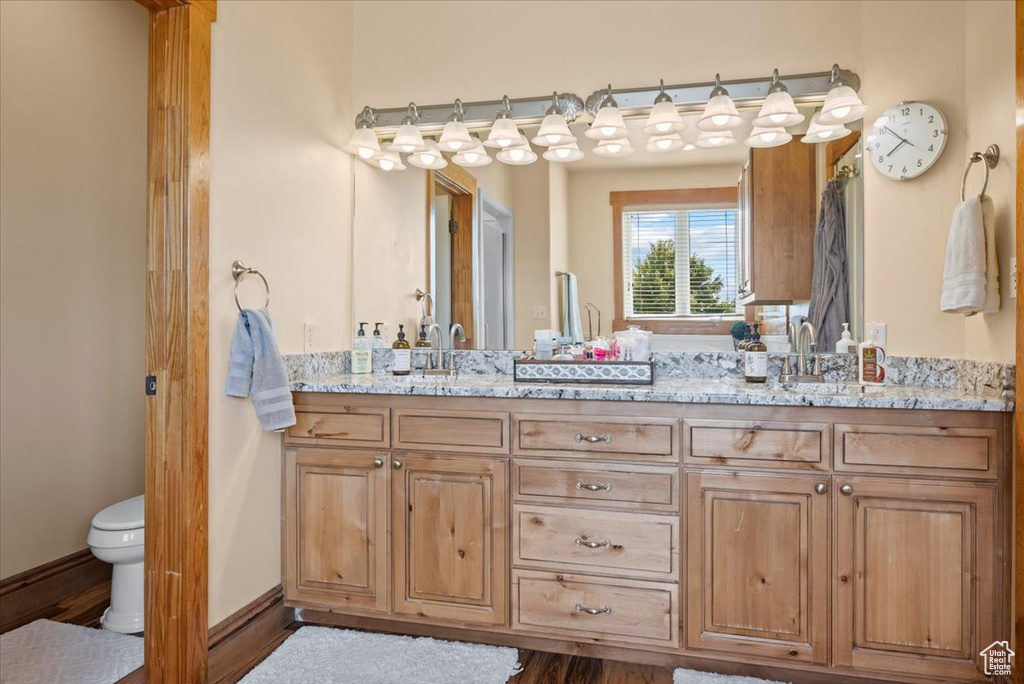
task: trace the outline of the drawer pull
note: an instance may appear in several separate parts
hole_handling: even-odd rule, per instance
[[[581,604],[577,603],[574,609],[577,614],[584,613],[590,615],[611,614],[612,610],[611,607],[607,606],[602,608],[595,608],[585,607]]]
[[[610,540],[606,539],[602,542],[590,541],[586,541],[578,536],[575,540],[575,545],[578,547],[584,547],[592,549],[605,548],[609,548],[611,545]]]
[[[581,481],[577,481],[574,487],[578,490],[599,491],[604,491],[609,492],[612,488],[612,483],[598,484],[588,484]]]
[[[601,443],[610,444],[612,440],[612,436],[609,433],[602,436],[587,436],[577,431],[574,438],[577,443],[585,442],[590,443]]]

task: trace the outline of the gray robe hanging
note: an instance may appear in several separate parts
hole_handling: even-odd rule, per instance
[[[808,318],[817,331],[818,351],[831,354],[842,333],[842,324],[849,321],[848,285],[846,271],[847,254],[846,241],[845,208],[843,197],[837,183],[830,182],[823,193],[819,220],[814,239],[814,260],[811,295]]]

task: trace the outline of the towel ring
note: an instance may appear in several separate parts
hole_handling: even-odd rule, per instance
[[[971,155],[963,178],[961,190],[961,202],[965,201],[966,189],[966,184],[969,173],[974,164],[978,162],[984,161],[984,167],[985,175],[980,195],[984,195],[989,179],[989,170],[995,168],[1000,156],[999,146],[994,144],[989,146],[984,153],[975,151]]]
[[[234,290],[234,300],[239,311],[243,310],[239,300],[238,288],[243,279],[250,274],[258,276],[262,281],[265,287],[266,293],[265,303],[263,308],[269,308],[271,292],[268,282],[264,275],[257,269],[248,267],[240,260],[233,261],[231,272],[235,281]]]

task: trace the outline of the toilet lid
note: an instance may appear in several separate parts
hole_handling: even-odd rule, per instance
[[[98,529],[115,531],[140,528],[144,528],[144,494],[114,504],[100,511],[92,520],[92,526]]]

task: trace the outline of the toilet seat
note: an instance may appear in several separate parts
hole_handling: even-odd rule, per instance
[[[111,505],[97,513],[92,520],[92,527],[100,530],[115,531],[140,529],[144,527],[144,495],[140,495]]]

